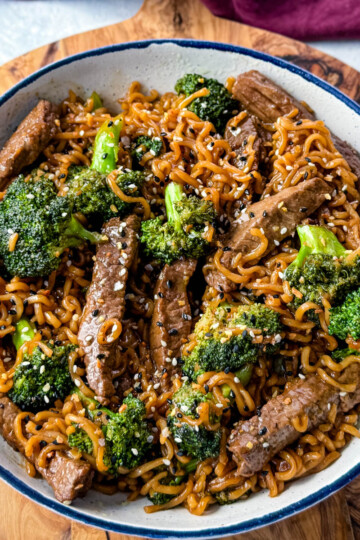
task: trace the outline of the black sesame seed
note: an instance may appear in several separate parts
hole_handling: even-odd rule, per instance
[[[155,324],[159,327],[163,327],[164,326],[162,322],[159,321]]]
[[[42,426],[40,425],[36,425],[35,428],[36,432],[37,431],[41,430]]]
[[[106,160],[105,159],[107,158],[108,154],[108,153],[104,153],[103,155],[102,153],[102,159]]]
[[[26,298],[23,302],[23,306],[26,307],[28,305],[28,301]]]
[[[180,458],[181,457],[184,455],[184,452],[182,451],[178,451],[177,454]]]
[[[265,475],[266,477],[269,471],[265,470],[262,470],[260,474],[265,477]]]
[[[66,175],[63,173],[59,175],[59,179],[61,179],[65,178]]]
[[[159,298],[164,298],[164,294],[161,292],[158,293]]]
[[[213,334],[211,332],[207,332],[206,334],[205,332],[205,337],[212,337]]]
[[[190,126],[189,130],[193,135],[195,132],[195,130],[191,127]]]
[[[0,403],[0,409],[4,409],[5,407],[6,406],[2,403]]]
[[[257,323],[256,322],[256,318],[254,314],[253,313],[250,317],[250,322],[253,324]]]
[[[182,418],[183,417],[182,413],[178,412],[177,415],[178,418]]]
[[[162,136],[166,136],[167,134],[167,132],[164,132],[164,131],[159,134]]]
[[[256,215],[252,212],[249,213],[250,218],[254,218],[255,216]]]
[[[245,406],[243,407],[245,412],[248,412],[249,411],[249,407],[247,405],[243,405]]]
[[[101,359],[105,358],[105,354],[103,353],[101,353],[97,355],[97,359]]]
[[[170,329],[168,333],[169,333],[170,336],[174,336],[178,334],[178,330],[175,328],[171,328],[173,329]]]
[[[189,316],[185,313],[182,314],[182,319],[185,320],[189,320]]]
[[[52,444],[57,445],[59,445],[59,443],[56,439],[52,441]]]
[[[99,314],[99,309],[96,309],[92,312],[92,316],[95,317]]]
[[[8,312],[8,314],[12,315],[16,315],[17,313],[16,309],[9,309]]]
[[[126,235],[126,234],[125,230],[122,230],[120,234],[120,235],[123,239]]]
[[[128,246],[129,245],[125,242],[123,242],[122,245],[122,249],[126,249]]]
[[[204,388],[207,394],[209,391],[209,387],[206,383],[204,386]]]
[[[267,217],[267,215],[268,215],[266,210],[265,210],[262,215],[264,216],[262,217]]]
[[[227,252],[231,251],[232,248],[227,246],[223,248],[224,253],[225,252]]]
[[[311,163],[312,162],[310,158],[306,157],[305,160],[309,163]]]
[[[171,289],[173,284],[171,280],[167,280],[166,284],[169,289]]]
[[[305,170],[304,177],[303,176],[304,180],[306,180],[308,176],[308,172],[306,171]]]
[[[242,337],[246,337],[247,333],[247,330],[243,330],[242,335]]]
[[[199,419],[200,417],[201,416],[197,413],[195,413],[194,416],[195,419]]]
[[[261,414],[261,408],[259,405],[256,409],[256,413],[258,417],[259,416],[260,418]]]
[[[98,417],[102,416],[102,411],[98,411],[96,415]]]
[[[48,443],[44,440],[41,440],[40,443],[39,442],[41,448],[44,448],[47,444]]]
[[[267,429],[265,426],[259,430],[259,435],[261,436],[266,434],[267,433]]]
[[[113,120],[109,121],[108,126],[109,127],[111,127],[113,125],[113,121],[111,121]]]
[[[232,389],[230,392],[230,397],[233,398],[235,397],[235,394]]]
[[[13,305],[16,305],[16,301],[14,299],[10,299],[10,303]]]
[[[245,156],[241,156],[240,159],[240,161],[245,162],[247,161],[247,157]]]
[[[230,367],[226,367],[224,370],[224,373],[228,374],[230,371]]]
[[[169,405],[170,403],[170,406],[173,402],[172,399],[168,398],[167,401]]]
[[[300,120],[296,122],[296,125],[301,125],[302,124],[302,120]]]
[[[224,293],[222,292],[220,293],[219,294],[219,298],[222,299],[224,298]]]
[[[301,207],[300,210],[301,213],[303,213],[307,212],[308,208],[306,207]]]
[[[62,342],[61,340],[56,340],[54,343],[55,346],[61,346]]]

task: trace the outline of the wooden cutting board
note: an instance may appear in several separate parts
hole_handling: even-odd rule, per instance
[[[226,42],[259,50],[283,58],[312,72],[337,87],[356,101],[360,102],[360,73],[331,56],[292,39],[238,23],[214,17],[198,0],[146,0],[138,13],[132,19],[99,29],[69,37],[32,51],[0,67],[0,94],[28,75],[47,64],[73,54],[94,48],[121,42],[155,38],[190,38]],[[232,537],[233,540],[323,540],[343,540],[360,539],[360,477],[344,489],[322,503],[298,515],[258,531]],[[125,540],[133,537],[105,532],[73,522],[35,504],[1,482],[0,487],[0,540],[78,540]]]

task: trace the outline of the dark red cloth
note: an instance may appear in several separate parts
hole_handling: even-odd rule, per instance
[[[253,26],[262,28],[302,40],[311,40],[332,38],[353,39],[360,38],[360,0],[201,0],[215,15],[235,20]]]

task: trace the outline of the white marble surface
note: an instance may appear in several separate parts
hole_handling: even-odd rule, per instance
[[[139,10],[143,0],[0,0],[0,65],[32,49],[66,36],[114,23],[131,17]],[[310,44],[342,60],[360,71],[360,41],[326,41],[322,42],[311,42]]]

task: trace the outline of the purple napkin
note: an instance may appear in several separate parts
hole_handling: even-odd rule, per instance
[[[205,5],[216,15],[289,36],[301,40],[311,40],[331,38],[342,38],[355,39],[360,38],[360,0],[202,0]]]

